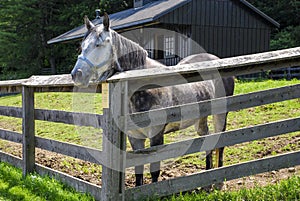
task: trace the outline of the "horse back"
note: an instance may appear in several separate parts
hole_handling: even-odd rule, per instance
[[[181,60],[177,65],[190,64],[194,63],[199,62],[207,61],[220,59],[220,58],[212,54],[206,53],[200,53],[202,54],[197,54],[191,55]],[[235,87],[234,81],[234,77],[232,76],[230,77],[222,78],[222,82],[219,81],[221,80],[216,80],[215,83],[215,87],[216,89],[225,87],[224,88],[225,94],[223,93],[221,93],[223,94],[216,97],[223,96],[232,96],[234,92],[234,85]]]

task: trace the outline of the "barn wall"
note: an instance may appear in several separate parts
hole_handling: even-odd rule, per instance
[[[260,52],[269,50],[269,46],[270,34],[272,26],[264,19],[259,16],[243,4],[236,0],[193,0],[192,2],[171,12],[160,19],[161,23],[180,24],[192,24],[192,33],[191,38],[201,46],[208,52],[215,54],[221,57],[227,57]],[[195,53],[203,51],[198,48],[194,48],[191,53]]]

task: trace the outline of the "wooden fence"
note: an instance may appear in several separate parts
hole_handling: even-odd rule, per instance
[[[22,92],[22,107],[0,107],[0,115],[14,117],[23,119],[22,134],[6,130],[0,128],[0,138],[6,140],[23,144],[23,155],[22,159],[0,152],[0,160],[8,162],[22,168],[24,175],[34,171],[56,177],[74,187],[78,190],[91,193],[97,200],[137,200],[154,195],[163,196],[189,190],[223,181],[293,166],[300,165],[300,151],[293,152],[276,156],[238,164],[215,169],[134,188],[125,189],[125,169],[130,167],[168,159],[217,148],[279,135],[300,130],[300,118],[288,119],[236,130],[223,132],[188,140],[162,145],[133,152],[126,152],[126,131],[137,128],[149,126],[150,120],[152,126],[159,125],[163,122],[173,122],[197,118],[204,116],[232,111],[293,99],[300,98],[300,85],[290,86],[235,96],[210,100],[132,114],[128,114],[128,96],[135,91],[164,86],[169,86],[208,79],[258,72],[286,67],[299,66],[300,62],[300,48],[282,50],[219,60],[203,62],[191,65],[132,71],[118,74],[108,80],[108,108],[104,109],[103,115],[96,115],[97,121],[97,127],[103,128],[103,145],[102,151],[95,149],[57,141],[45,139],[35,136],[35,120],[49,121],[84,126],[94,126],[95,114],[87,114],[50,110],[34,109],[34,91],[73,91],[73,85],[69,75],[53,76],[34,76],[27,80],[0,82],[0,93],[17,92]],[[35,163],[35,148],[39,148],[102,165],[102,187],[97,186]],[[215,140],[216,144],[204,143]],[[199,108],[198,113],[193,112],[195,108]],[[76,116],[80,121],[72,120]],[[212,104],[214,109],[210,109]],[[185,111],[184,116],[181,111]],[[160,116],[164,112],[164,117]]]
[[[297,67],[291,67],[275,70],[271,71],[269,75],[270,78],[275,79],[285,79],[290,80],[294,78],[295,78],[299,79],[300,77],[300,68],[299,66]]]

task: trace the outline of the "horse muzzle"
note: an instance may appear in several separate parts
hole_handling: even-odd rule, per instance
[[[73,69],[71,73],[72,79],[73,81],[76,86],[81,87],[83,88],[88,87],[89,81],[89,80],[88,76],[86,76],[82,69],[74,69],[74,71]]]

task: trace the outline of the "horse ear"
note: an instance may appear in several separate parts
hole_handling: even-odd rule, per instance
[[[107,13],[104,13],[103,20],[103,24],[106,32],[107,30],[108,32],[110,25],[110,21],[109,17]]]
[[[89,20],[87,16],[85,16],[84,19],[85,24],[87,29],[90,31],[95,25]]]

